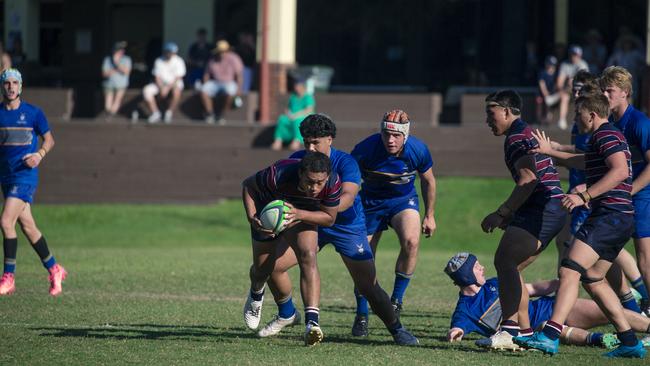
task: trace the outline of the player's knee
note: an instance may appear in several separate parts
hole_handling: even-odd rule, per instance
[[[12,219],[8,217],[2,216],[0,219],[0,225],[4,233],[15,231],[15,220]]]
[[[303,267],[306,266],[316,266],[317,250],[315,249],[309,249],[307,250],[302,250],[299,256],[299,261]]]
[[[412,238],[408,237],[403,243],[402,246],[405,251],[410,254],[416,254],[419,248],[419,242],[418,238]]]
[[[517,264],[510,256],[506,255],[499,255],[499,253],[497,253],[494,258],[494,262],[493,263],[495,267],[495,269],[499,272],[509,270],[516,270],[517,268]]]

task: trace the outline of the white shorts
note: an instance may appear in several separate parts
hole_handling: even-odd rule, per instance
[[[559,102],[561,97],[560,93],[554,93],[556,94],[551,94],[545,97],[544,99],[546,106],[550,107],[555,105]]]
[[[236,82],[232,81],[233,82],[218,82],[214,80],[209,80],[202,85],[201,91],[206,94],[210,97],[213,97],[220,93],[224,93],[230,96],[235,96],[237,93],[238,86]]]
[[[158,87],[156,83],[148,83],[143,89],[143,95],[145,99],[149,99],[153,98],[160,93],[159,87]],[[184,86],[184,84],[182,80],[178,80],[176,83],[175,88],[180,89],[178,90],[183,90]]]

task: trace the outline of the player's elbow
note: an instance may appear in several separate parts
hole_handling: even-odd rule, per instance
[[[526,170],[522,172],[521,172],[519,178],[517,182],[517,185],[521,187],[533,187],[537,184],[538,180],[537,176],[531,171],[527,170]]]
[[[326,215],[327,217],[324,221],[320,226],[326,227],[330,227],[333,226],[336,220],[337,215],[335,211],[333,214],[329,214],[329,213]]]
[[[613,173],[616,179],[616,181],[621,182],[625,180],[629,177],[630,171],[629,173],[629,168],[626,166],[620,166],[622,167],[617,167],[613,169]]]

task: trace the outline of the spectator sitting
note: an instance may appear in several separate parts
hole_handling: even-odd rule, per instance
[[[210,57],[211,49],[210,51],[210,46],[207,42],[207,32],[205,28],[199,28],[196,34],[197,39],[190,47],[188,53],[188,69],[187,81],[189,86],[199,85],[204,73],[206,65]],[[196,84],[198,80],[199,84]]]
[[[581,70],[589,71],[589,67],[586,61],[582,57],[582,47],[575,45],[569,46],[569,59],[561,64],[558,75],[556,85],[557,90],[562,94],[566,94],[566,97],[561,98],[558,125],[563,130],[568,127],[567,121],[568,107],[570,99],[569,97],[572,89],[572,81],[577,72]]]
[[[155,96],[159,94],[166,99],[171,93],[171,100],[167,109],[164,115],[164,123],[171,123],[173,113],[180,99],[182,91],[184,87],[183,78],[186,73],[186,68],[183,59],[177,55],[178,47],[174,42],[167,42],[163,47],[163,52],[162,56],[156,59],[152,72],[155,81],[146,85],[143,89],[143,96],[148,106],[152,112],[148,119],[148,123],[156,123],[160,121],[161,117],[161,113],[156,103]]]
[[[235,53],[231,51],[229,43],[225,40],[221,40],[216,43],[216,47],[212,51],[214,55],[212,59],[208,62],[203,78],[203,85],[201,91],[201,98],[206,114],[205,121],[209,124],[215,124],[215,110],[212,98],[218,96],[221,103],[216,104],[221,107],[216,114],[220,125],[225,123],[225,114],[230,108],[235,97],[241,95],[243,80],[243,64],[241,58]]]
[[[562,98],[568,98],[568,94],[559,92],[556,88],[555,80],[557,75],[557,65],[558,61],[555,56],[546,56],[544,68],[539,72],[537,80],[539,94],[536,99],[537,115],[538,121],[543,124],[549,124],[551,116],[550,108],[559,104]]]
[[[305,79],[295,79],[293,87],[293,91],[290,95],[287,109],[278,119],[274,134],[274,141],[271,147],[274,150],[280,150],[284,143],[289,143],[289,149],[294,151],[300,149],[303,141],[299,128],[300,124],[305,117],[314,112],[315,106],[315,100],[312,94],[306,93]]]
[[[105,56],[102,66],[102,73],[104,80],[103,84],[104,92],[104,111],[107,117],[113,117],[118,111],[121,105],[126,89],[129,84],[129,77],[132,66],[132,59],[124,53],[128,42],[122,41],[115,43],[111,55]]]

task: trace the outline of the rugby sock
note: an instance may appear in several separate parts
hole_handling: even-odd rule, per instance
[[[524,337],[528,336],[532,336],[534,332],[535,331],[531,328],[526,328],[528,329],[521,329],[518,334],[520,336]]]
[[[264,287],[260,290],[256,291],[251,288],[250,293],[251,298],[255,301],[261,301],[263,300],[264,292],[265,288]]]
[[[356,300],[357,306],[356,310],[356,314],[361,316],[365,316],[367,317],[369,312],[368,308],[368,304],[367,300],[364,296],[360,294],[357,288],[355,286],[354,292]]]
[[[32,246],[36,252],[39,256],[45,268],[49,270],[51,268],[56,264],[56,260],[54,258],[50,253],[44,236],[41,237],[36,243],[32,243]]]
[[[17,238],[13,238],[9,239],[5,238],[3,241],[4,257],[4,273],[14,273],[16,265],[17,245]]]
[[[397,334],[400,329],[403,328],[403,327],[399,319],[397,319],[397,321],[391,325],[387,327],[387,328],[391,334],[392,335],[393,335]]]
[[[500,330],[505,331],[514,337],[514,336],[518,336],[520,329],[519,324],[516,322],[512,320],[506,320],[502,321],[500,326]]]
[[[396,271],[395,274],[395,279],[393,292],[391,296],[391,301],[396,303],[402,304],[404,295],[407,288],[409,284],[412,274],[408,274]]]
[[[548,320],[542,332],[551,340],[556,340],[560,337],[563,327],[562,325],[557,323],[550,320]]]
[[[631,291],[626,294],[618,297],[620,300],[623,307],[624,308],[641,314],[641,310],[638,305]]]
[[[587,336],[586,341],[587,345],[596,346],[602,346],[602,343],[604,334],[602,333],[595,332],[593,333],[589,333]]]
[[[317,324],[319,324],[319,308],[313,307],[306,307],[304,308],[305,314],[305,323],[306,325],[310,323],[311,322]]]
[[[287,298],[277,303],[278,309],[278,315],[280,318],[287,319],[291,317],[295,314],[296,310],[291,296],[288,296]]]
[[[633,330],[629,328],[629,330],[622,332],[617,332],[616,334],[622,345],[630,347],[634,347],[637,344],[638,340]]]
[[[632,286],[637,290],[642,297],[642,299],[648,300],[649,299],[649,295],[647,289],[645,285],[642,277],[639,277],[639,278],[631,282]]]

